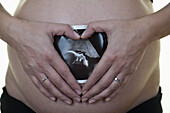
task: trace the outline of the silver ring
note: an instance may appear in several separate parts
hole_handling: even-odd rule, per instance
[[[41,83],[45,82],[48,78],[46,75],[45,78],[44,77],[42,81],[41,79]]]
[[[114,80],[120,83],[121,84],[122,84],[122,80],[121,80],[116,77]]]

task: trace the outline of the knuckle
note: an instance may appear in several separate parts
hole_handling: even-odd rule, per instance
[[[96,99],[99,100],[105,98],[107,96],[105,94],[101,94],[97,96]]]
[[[59,92],[55,92],[54,95],[59,99],[62,101],[66,101],[67,99],[67,97],[63,94]]]
[[[115,90],[118,86],[119,85],[113,85],[115,86],[110,86],[108,89],[109,92],[111,92]]]
[[[52,92],[53,90],[53,85],[50,83],[49,83],[44,86],[48,91]]]
[[[72,96],[72,91],[70,90],[65,90],[65,93],[68,94],[70,95],[68,96]]]
[[[75,96],[71,90],[67,90],[66,89],[65,94],[69,96],[68,97],[72,98],[76,97]]]
[[[55,86],[60,89],[64,88],[63,87],[63,80],[60,78],[55,81]]]
[[[36,67],[36,66],[35,62],[31,61],[29,61],[24,67],[24,69],[30,69]]]
[[[102,75],[98,73],[97,72],[94,78],[94,79],[99,80],[100,79]]]
[[[64,102],[68,100],[65,96],[61,95],[59,95],[58,98],[59,99]]]
[[[117,56],[112,54],[108,54],[107,56],[107,60],[110,62],[114,62],[116,60]]]
[[[52,70],[50,66],[46,65],[43,65],[43,73],[45,73],[48,77],[52,79],[53,78],[56,76],[54,72],[52,71],[50,70]]]
[[[69,78],[69,75],[71,75],[69,74],[70,73],[70,70],[66,66],[62,67],[62,69],[61,69],[62,71],[60,72],[61,76],[65,79]],[[64,68],[65,67],[65,68]]]
[[[44,91],[43,87],[42,87],[37,88],[45,95],[47,95]]]
[[[92,96],[94,95],[92,90],[91,93],[89,90],[88,94],[85,94],[87,95],[83,97],[88,98],[94,97]]]
[[[69,30],[70,29],[70,25],[69,24],[65,24],[64,27],[65,30]]]
[[[40,83],[36,80],[34,80],[36,79],[32,77],[30,78],[35,86],[39,89],[40,87]]]
[[[38,89],[42,88],[41,84],[39,83],[41,82],[35,81],[34,81],[36,85],[36,86]]]
[[[109,87],[107,92],[110,94],[115,90],[115,87],[111,87],[110,89]]]
[[[95,95],[96,95],[97,91],[98,93],[98,88],[93,88],[93,89],[88,91],[85,95],[87,96],[85,97],[91,97]]]
[[[54,57],[54,53],[49,51],[44,54],[44,58],[48,61],[53,61]]]
[[[69,82],[69,84],[71,87],[72,88],[76,88],[77,87],[75,83],[76,82]]]
[[[91,29],[95,28],[96,22],[91,22],[88,24],[89,28],[93,28]]]
[[[46,69],[46,65],[42,62],[40,61],[36,61],[37,65],[40,69]]]
[[[34,74],[33,73],[32,69],[30,69],[30,68],[26,66],[27,67],[23,67],[23,69],[27,74],[28,75]]]
[[[99,87],[94,88],[91,92],[89,92],[90,97],[91,96],[92,96],[99,92],[100,92],[101,88]]]
[[[115,89],[116,88],[111,87],[113,88],[108,88],[107,91],[107,96],[111,94]]]
[[[53,90],[48,92],[58,98],[60,97],[60,93],[56,88]]]
[[[104,83],[99,86],[100,91],[101,89],[105,89],[108,85],[109,84]]]

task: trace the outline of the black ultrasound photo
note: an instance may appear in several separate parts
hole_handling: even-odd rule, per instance
[[[74,40],[69,38],[65,36],[54,36],[54,46],[57,51],[61,56],[66,63],[70,69],[72,73],[76,79],[80,83],[85,82],[89,77],[93,71],[94,68],[97,64],[101,58],[107,46],[107,38],[105,33],[94,33],[91,38],[86,39]],[[73,29],[80,35],[81,35],[85,29]]]

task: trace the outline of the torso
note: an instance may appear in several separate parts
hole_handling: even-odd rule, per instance
[[[118,95],[109,102],[100,101],[94,104],[79,103],[75,103],[71,106],[67,105],[61,101],[53,102],[43,95],[39,91],[33,84],[24,72],[16,54],[15,50],[8,46],[9,61],[9,65],[6,82],[7,92],[14,97],[20,100],[28,106],[38,113],[101,113],[124,113],[141,103],[153,97],[157,94],[159,86],[159,41],[153,43],[148,47],[146,52],[136,72],[134,73],[133,78],[121,91]],[[153,13],[152,5],[149,0],[29,0],[20,4],[15,14],[16,17],[23,19],[34,21],[38,21],[58,23],[65,23],[73,25],[82,25],[87,24],[92,21],[98,20],[119,19],[123,20],[139,18],[148,14]]]

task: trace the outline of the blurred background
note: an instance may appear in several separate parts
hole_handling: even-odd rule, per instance
[[[170,113],[170,106],[169,108],[170,102],[170,90],[168,90],[170,86],[170,52],[170,36],[168,36],[162,39],[161,40],[161,50],[160,61],[161,75],[161,79],[160,84],[162,88],[163,97],[162,101],[162,105],[163,107],[164,113]],[[6,43],[4,43],[1,39],[0,42],[0,96],[2,92],[2,88],[5,84],[5,76],[8,63],[7,47]],[[18,4],[19,0],[0,0],[1,3],[5,8],[11,15],[13,14]],[[153,7],[155,12],[159,10],[165,6],[169,3],[169,0],[154,0]]]

